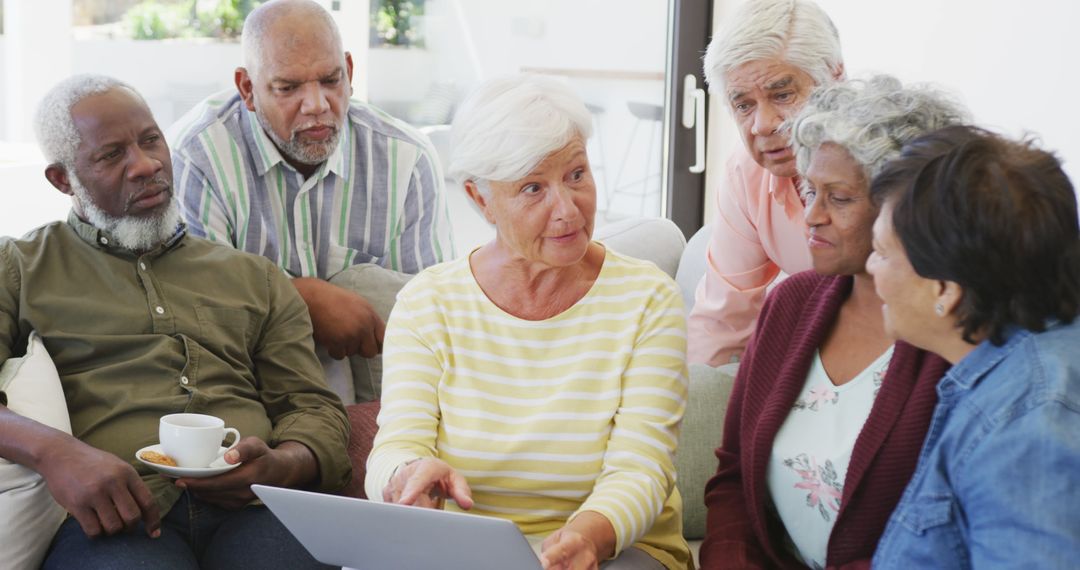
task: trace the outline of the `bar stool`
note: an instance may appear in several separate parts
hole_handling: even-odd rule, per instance
[[[627,106],[635,120],[622,162],[614,186],[609,194],[607,215],[610,219],[612,201],[620,195],[635,196],[639,202],[639,215],[644,215],[646,201],[649,197],[660,193],[660,158],[655,154],[663,119],[663,106],[651,103],[628,101]],[[648,141],[645,147],[645,173],[643,177],[627,182],[623,181],[628,161],[636,146],[640,148],[641,144],[635,144],[643,122],[648,130]]]
[[[606,113],[606,108],[599,104],[585,102],[585,106],[593,117],[594,135],[593,139],[596,143],[597,153],[589,153],[589,159],[590,169],[593,174],[594,181],[597,185],[597,192],[603,192],[607,197],[608,186],[606,180],[606,159],[603,140],[603,130],[602,125],[604,117]]]

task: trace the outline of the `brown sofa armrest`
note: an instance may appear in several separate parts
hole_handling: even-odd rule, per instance
[[[366,474],[366,461],[371,450],[377,429],[376,419],[380,409],[380,401],[374,401],[349,405],[346,408],[351,427],[350,439],[348,447],[348,453],[353,469],[352,479],[342,492],[346,496],[361,498],[367,498],[364,488],[364,482]]]

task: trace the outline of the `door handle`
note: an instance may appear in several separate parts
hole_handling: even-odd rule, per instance
[[[695,75],[687,74],[684,80],[682,125],[688,129],[695,129],[695,163],[689,167],[689,172],[697,174],[704,172],[705,166],[705,93],[703,89],[697,87],[697,79]]]

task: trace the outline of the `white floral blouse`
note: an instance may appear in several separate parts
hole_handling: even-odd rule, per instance
[[[840,507],[844,482],[856,439],[868,417],[893,353],[892,346],[854,378],[841,386],[835,386],[823,367],[819,353],[815,352],[806,382],[774,441],[766,478],[775,511],[787,530],[792,551],[811,568],[824,568],[829,537]]]

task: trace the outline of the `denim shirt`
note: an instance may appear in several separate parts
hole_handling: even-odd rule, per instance
[[[915,472],[890,520],[873,559],[874,568],[1077,568],[1080,563],[1080,318],[1069,325],[1054,323],[1042,334],[1016,328],[1008,332],[1005,345],[998,347],[984,341],[950,370],[938,384],[939,401]]]

